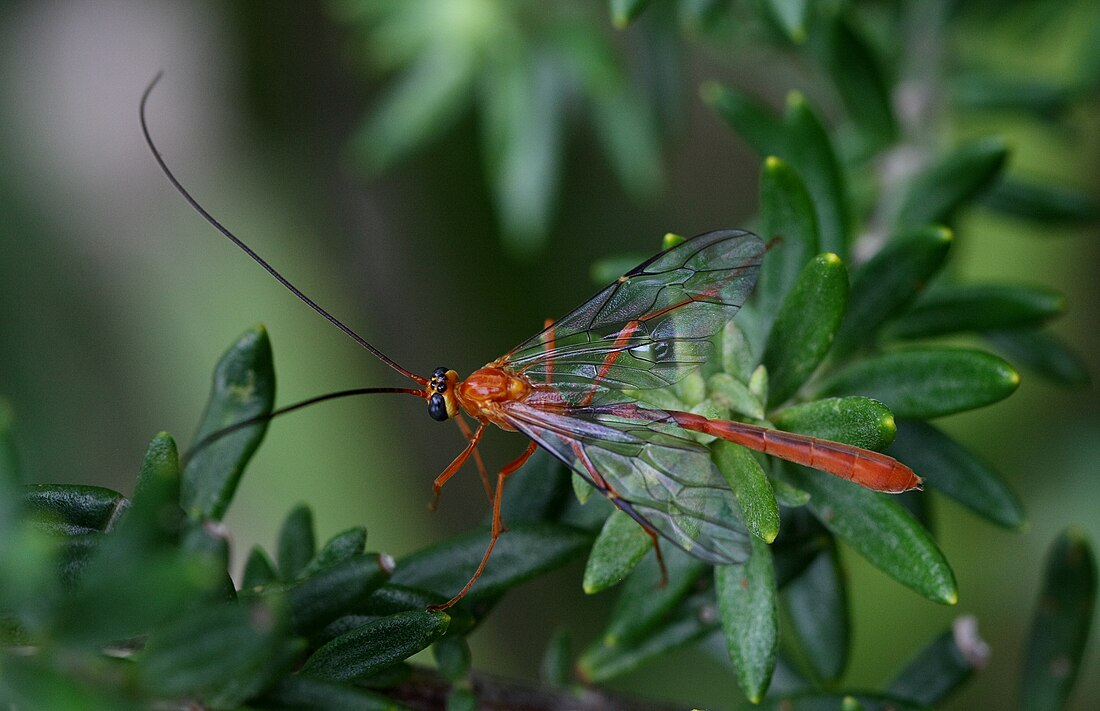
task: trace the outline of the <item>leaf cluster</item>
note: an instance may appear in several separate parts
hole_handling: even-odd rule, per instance
[[[1046,326],[1065,309],[1058,292],[1032,285],[963,282],[949,269],[955,242],[967,239],[960,217],[973,208],[994,210],[1039,224],[1091,222],[1100,214],[1093,199],[1063,187],[1040,186],[1007,175],[1011,155],[1004,140],[990,135],[945,147],[924,145],[900,176],[878,169],[910,155],[914,119],[895,108],[900,60],[868,31],[857,4],[761,0],[748,24],[755,37],[814,66],[834,94],[843,120],[830,128],[815,101],[792,91],[780,113],[746,91],[709,81],[701,97],[761,157],[759,233],[770,241],[755,297],[715,340],[716,359],[669,390],[636,393],[659,407],[751,422],[891,453],[925,478],[926,493],[890,498],[815,471],[764,458],[727,442],[711,443],[713,459],[737,497],[752,549],[746,563],[712,568],[670,545],[663,548],[669,577],[663,586],[648,535],[548,456],[538,456],[508,481],[503,509],[507,527],[484,574],[461,603],[443,613],[428,610],[460,590],[485,550],[487,527],[471,531],[397,561],[366,549],[366,528],[352,528],[318,545],[308,505],[288,513],[274,553],[253,549],[238,585],[229,577],[229,540],[221,522],[247,464],[264,436],[264,423],[236,429],[181,463],[170,435],[154,437],[142,462],[132,498],[99,487],[21,484],[7,414],[0,412],[0,609],[3,613],[0,702],[14,708],[129,708],[192,703],[207,708],[399,708],[408,685],[420,683],[408,658],[431,646],[454,708],[473,708],[468,637],[508,590],[571,561],[586,559],[583,586],[590,594],[616,588],[615,606],[599,637],[574,655],[563,638],[550,645],[545,681],[565,688],[614,679],[694,643],[728,663],[747,700],[777,708],[925,708],[942,702],[984,662],[986,649],[966,617],[922,649],[879,691],[839,688],[852,645],[843,550],[847,548],[926,599],[952,605],[958,597],[954,575],[933,534],[924,497],[939,491],[995,525],[1015,530],[1025,525],[1024,507],[994,468],[930,421],[995,403],[1014,392],[1021,368],[1069,387],[1088,381],[1081,362]],[[344,0],[331,5],[348,26],[359,30],[375,66],[400,75],[353,142],[352,151],[369,170],[386,169],[447,128],[470,105],[485,124],[485,161],[505,233],[517,252],[535,250],[548,229],[566,127],[580,107],[623,183],[643,195],[659,183],[659,116],[617,59],[612,39],[557,8],[537,13],[525,2],[399,0],[367,3]],[[1070,528],[1052,546],[1021,677],[1021,700],[1030,709],[1064,704],[1077,674],[1096,597],[1096,563],[1084,535]],[[212,394],[195,440],[271,412],[276,398],[268,334],[255,327],[230,348],[216,369]],[[1096,76],[1054,87],[971,71],[958,75],[951,101],[959,110],[1020,112],[1050,123],[1090,96]],[[677,26],[720,39],[733,30],[727,2],[611,0],[615,26],[648,21],[653,45],[676,41]],[[900,3],[890,29],[912,19]]]

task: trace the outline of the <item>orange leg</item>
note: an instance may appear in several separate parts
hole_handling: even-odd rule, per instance
[[[471,436],[467,446],[448,466],[435,480],[433,484],[433,497],[428,507],[433,511],[437,508],[438,500],[442,487],[461,467],[476,450],[477,445],[486,427],[486,423],[481,423],[477,430]]]
[[[493,494],[488,473],[480,453],[476,448],[473,452],[474,460],[485,489],[488,500],[491,503],[493,499]],[[454,419],[464,436],[468,442],[472,440],[474,435],[461,413],[457,412]]]
[[[537,443],[531,441],[524,453],[502,469],[497,476],[497,481],[493,503],[493,511],[490,541],[481,561],[473,575],[459,593],[446,603],[429,607],[429,611],[437,611],[447,609],[463,598],[482,574],[489,559],[496,542],[505,529],[501,517],[501,505],[504,480],[511,474],[520,468],[533,454],[537,448]]]

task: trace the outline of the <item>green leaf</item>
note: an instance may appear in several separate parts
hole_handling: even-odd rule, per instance
[[[767,0],[764,4],[764,8],[769,12],[773,20],[786,34],[791,41],[796,44],[801,44],[806,40],[807,30],[808,0]]]
[[[866,693],[855,694],[838,692],[822,692],[815,691],[766,699],[759,708],[763,711],[837,711],[858,711],[862,709],[880,709],[892,711],[929,711],[926,706],[893,695]]]
[[[887,687],[889,693],[932,707],[944,702],[949,696],[988,662],[989,648],[977,635],[977,623],[973,617],[963,616],[955,620],[951,629],[945,632],[931,642],[906,663]]]
[[[890,336],[902,338],[924,338],[970,331],[1037,326],[1063,313],[1065,309],[1065,298],[1058,292],[1048,288],[998,284],[966,284],[940,287],[924,295],[913,308],[896,320],[888,330]]]
[[[901,505],[883,495],[837,478],[790,465],[787,469],[795,484],[811,494],[810,509],[825,526],[879,569],[932,601],[953,605],[957,600],[957,589],[954,576],[945,558],[928,533]]]
[[[593,644],[611,647],[634,644],[654,630],[676,606],[686,598],[708,566],[678,548],[665,545],[664,549],[668,580],[662,585],[661,572],[655,556],[642,562],[622,587],[606,628],[600,640]]]
[[[151,693],[171,697],[217,697],[230,689],[241,689],[242,681],[260,679],[272,661],[282,659],[285,643],[283,615],[277,606],[257,601],[249,604],[229,603],[193,608],[170,624],[150,634],[147,644],[137,660],[137,672],[143,686]]]
[[[543,449],[538,449],[523,467],[508,477],[502,496],[501,510],[510,527],[521,523],[533,523],[556,519],[562,512],[569,497],[568,469],[559,460]],[[485,524],[491,523],[491,517],[486,517]]]
[[[986,111],[1011,111],[1024,112],[1042,120],[1058,120],[1070,106],[1073,97],[1068,87],[1040,80],[1026,78],[1019,75],[1005,77],[970,71],[955,79],[951,98],[963,109]]]
[[[1100,219],[1100,205],[1092,196],[1069,188],[1043,183],[1032,183],[1006,179],[997,183],[982,199],[983,206],[1007,215],[1034,221],[1040,229],[1030,232],[1034,234],[1042,234],[1042,228],[1065,225],[1085,225],[1093,223]]]
[[[850,205],[845,176],[825,128],[802,94],[793,91],[788,97],[784,121],[787,138],[785,152],[776,153],[789,162],[802,178],[811,197],[816,210],[820,249],[837,254],[843,259],[847,254],[851,226]]]
[[[613,26],[617,29],[624,29],[639,16],[650,3],[652,0],[609,0],[609,8]]]
[[[557,524],[542,523],[511,526],[499,539],[486,568],[465,599],[470,602],[491,597],[550,570],[558,568],[582,554],[593,540],[589,534],[571,527]],[[459,536],[400,560],[391,579],[392,583],[419,588],[449,597],[459,592],[474,572],[483,555],[489,540],[488,531],[478,530]]]
[[[761,540],[755,537],[751,539],[752,553],[744,564],[715,566],[715,591],[727,648],[734,665],[738,683],[748,699],[755,704],[759,703],[768,688],[776,663],[778,647],[778,621],[776,580],[770,548]]]
[[[787,295],[777,315],[765,347],[763,362],[768,371],[770,388],[768,398],[769,407],[784,402],[796,393],[817,368],[827,353],[842,319],[846,305],[848,286],[847,270],[836,254],[824,254],[816,257],[803,268],[794,286]]]
[[[899,434],[891,453],[911,466],[932,487],[956,500],[990,521],[1010,529],[1021,530],[1026,524],[1024,510],[1019,500],[991,465],[931,425],[916,421],[900,422]]]
[[[312,511],[305,503],[298,505],[289,512],[280,530],[277,543],[277,557],[281,580],[290,581],[299,576],[315,554],[315,543]]]
[[[778,505],[770,483],[761,465],[750,451],[744,447],[724,440],[718,440],[710,448],[715,464],[737,498],[746,527],[756,537],[767,543],[774,541],[779,531],[780,522]]]
[[[834,681],[843,673],[848,660],[850,639],[849,634],[850,624],[845,576],[841,568],[835,545],[830,544],[797,576],[784,587],[783,595],[784,607],[794,638],[803,654],[802,659],[819,679]]]
[[[262,708],[299,709],[326,709],[346,711],[408,711],[406,707],[385,696],[352,685],[323,680],[301,675],[287,675],[264,694]]]
[[[12,430],[14,421],[14,413],[10,404],[6,399],[0,398],[0,493],[7,491],[22,483],[22,477],[18,454]]]
[[[776,155],[783,156],[787,154],[788,139],[782,123],[772,111],[753,99],[746,93],[724,87],[716,82],[710,81],[703,83],[700,90],[703,101],[714,108],[729,125],[762,156]]]
[[[622,510],[616,509],[606,520],[604,525],[592,546],[585,569],[582,586],[586,594],[594,594],[618,583],[626,577],[630,572],[653,547],[653,540],[641,526]]]
[[[316,572],[363,553],[367,536],[365,527],[357,526],[332,536],[300,572],[301,577],[307,577]]]
[[[1083,530],[1072,528],[1063,532],[1055,541],[1048,554],[1042,587],[1034,615],[1021,677],[1021,708],[1027,711],[1043,709],[1059,709],[1063,707],[1077,678],[1092,621],[1097,592],[1097,566],[1092,548]]]
[[[718,625],[702,612],[702,608],[714,603],[703,595],[696,595],[683,602],[656,628],[636,642],[612,647],[600,644],[590,646],[577,662],[577,672],[582,681],[588,683],[599,683],[633,671],[647,662],[665,656],[671,651],[688,645],[715,631]]]
[[[442,612],[408,611],[380,618],[342,635],[320,647],[305,663],[301,673],[306,676],[339,681],[362,679],[406,659],[441,638],[448,628],[450,616]]]
[[[708,399],[717,406],[731,412],[753,419],[765,419],[764,406],[742,381],[724,372],[719,372],[711,376],[707,381],[706,391]]]
[[[267,553],[258,545],[253,547],[246,562],[243,572],[241,586],[241,590],[249,590],[278,581],[279,577],[274,565]]]
[[[1019,386],[1019,376],[1007,362],[989,353],[972,349],[930,347],[888,353],[867,358],[845,368],[820,384],[817,395],[861,394],[881,401],[900,419],[927,419],[982,407],[1007,397]]]
[[[652,197],[658,192],[662,181],[662,174],[659,137],[653,110],[635,91],[611,47],[602,36],[589,30],[573,29],[559,32],[555,37],[561,59],[567,63],[567,68],[582,84],[596,137],[618,179],[629,195],[637,199]]]
[[[351,140],[349,149],[367,172],[376,173],[384,171],[451,126],[463,115],[469,103],[479,61],[475,49],[465,42],[457,40],[433,44],[418,51],[414,62],[384,93],[376,108]]]
[[[558,629],[554,633],[546,647],[540,666],[539,678],[541,682],[553,688],[563,689],[568,688],[574,683],[572,666],[573,654],[571,635],[563,629]]]
[[[220,438],[203,447],[204,439],[222,429],[249,419],[270,414],[274,403],[275,387],[272,353],[268,336],[263,326],[257,326],[244,334],[222,357],[216,366],[211,393],[194,441],[201,449],[190,452],[183,474],[181,498],[183,509],[191,518],[220,520],[228,507],[245,466],[262,439],[268,422],[262,421]]]
[[[761,177],[760,200],[760,233],[769,243],[769,249],[763,261],[755,291],[755,298],[759,311],[769,324],[778,311],[785,296],[791,290],[807,262],[819,252],[817,223],[813,204],[802,180],[789,164],[772,155],[765,159]]]
[[[931,166],[913,179],[897,215],[896,224],[900,226],[915,226],[933,223],[951,223],[956,212],[990,187],[1001,174],[1008,157],[1008,148],[1001,138],[987,137],[961,145],[939,162]]]
[[[472,654],[468,643],[465,637],[450,635],[445,635],[432,646],[434,658],[439,672],[443,677],[452,682],[460,682],[470,674]]]
[[[895,140],[897,133],[897,126],[891,106],[890,85],[883,69],[881,61],[868,41],[860,34],[846,15],[838,12],[833,17],[824,36],[824,65],[845,106],[849,118],[859,129],[861,136],[877,149]]]
[[[752,346],[747,335],[740,325],[737,320],[730,320],[722,330],[721,343],[721,372],[741,381],[748,381],[758,365],[758,358],[753,352]]]
[[[821,439],[843,442],[866,449],[882,451],[892,443],[898,430],[892,413],[882,402],[868,398],[855,396],[842,398],[829,398],[792,406],[776,412],[771,418],[777,429],[809,435]]]
[[[1080,357],[1076,354],[1055,335],[1045,331],[1021,330],[989,331],[983,335],[990,345],[1012,362],[1066,387],[1079,388],[1087,386],[1091,381],[1087,366]]]
[[[521,47],[504,55],[488,67],[485,82],[491,89],[480,93],[485,159],[494,201],[508,247],[517,255],[530,256],[543,246],[552,216],[559,178],[563,125],[562,78],[558,67],[546,54],[530,53]],[[506,53],[504,48],[497,47],[496,52]]]
[[[328,567],[288,587],[284,593],[290,610],[291,627],[296,634],[312,635],[330,622],[354,609],[386,581],[392,569],[392,561],[387,565],[388,558],[376,554],[357,556]]]
[[[27,486],[24,491],[23,504],[30,517],[50,530],[67,535],[74,535],[96,531],[102,532],[110,530],[131,504],[122,494],[110,489],[96,486],[72,484],[36,484]]]
[[[885,322],[908,308],[925,286],[942,267],[953,240],[953,233],[946,228],[933,225],[902,233],[891,240],[873,257],[854,272],[847,311],[836,338],[834,354],[839,357],[847,354],[863,344],[871,343]]]

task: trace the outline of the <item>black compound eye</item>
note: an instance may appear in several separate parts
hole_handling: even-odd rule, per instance
[[[447,369],[443,367],[437,367],[433,373],[433,378],[445,378],[447,371]]]
[[[435,393],[428,399],[428,412],[430,417],[435,420],[440,422],[445,421],[449,418],[445,399],[441,394]]]

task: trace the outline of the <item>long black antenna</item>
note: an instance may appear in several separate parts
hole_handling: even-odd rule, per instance
[[[207,435],[193,445],[181,458],[181,466],[185,465],[195,454],[224,437],[240,430],[256,424],[269,421],[274,418],[317,403],[335,399],[361,395],[391,393],[408,394],[423,397],[425,391],[409,388],[377,387],[357,388],[332,392],[314,397],[276,409],[268,413],[255,416],[235,423]]]
[[[379,350],[301,291],[213,216],[197,201],[175,176],[166,163],[152,139],[146,120],[146,104],[153,89],[162,77],[163,72],[158,72],[142,94],[139,111],[141,127],[146,141],[157,163],[172,185],[203,218],[262,267],[281,284],[298,298],[380,360],[394,370],[423,386],[428,383],[427,379],[416,375],[398,364]]]

